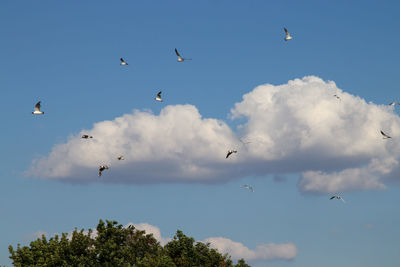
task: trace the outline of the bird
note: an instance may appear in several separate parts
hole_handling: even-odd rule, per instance
[[[93,136],[90,136],[85,134],[81,136],[82,139],[86,139],[93,138]]]
[[[388,105],[393,106],[397,105],[395,104],[400,105],[400,103],[398,102],[392,102]]]
[[[40,112],[41,102],[40,100],[39,102],[37,102],[34,108],[34,112],[32,112],[32,114],[36,115],[40,115],[45,113],[41,111]]]
[[[336,95],[332,95],[335,97],[339,100],[341,100],[341,99],[338,95],[334,94]]]
[[[330,197],[330,200],[335,199],[335,198],[341,200],[345,203],[344,199],[340,196],[338,195],[334,195]]]
[[[283,39],[286,41],[293,39],[292,35],[291,37],[290,34],[286,28],[284,28],[284,30],[286,34],[285,38]]]
[[[252,186],[248,185],[242,185],[239,187],[248,189],[252,192],[254,192],[254,190]]]
[[[124,160],[124,156],[121,155],[116,158],[119,160]]]
[[[177,60],[178,62],[182,62],[186,60],[192,60],[190,59],[184,58],[179,55],[181,54],[179,54],[177,49],[175,47],[175,52],[177,56]]]
[[[386,134],[381,130],[380,133],[382,134],[383,138],[383,139],[387,139],[392,138],[392,137]]]
[[[123,60],[125,59],[121,58],[120,59],[121,62],[120,65],[125,66],[129,64]]]
[[[162,91],[159,91],[156,97],[155,98],[156,101],[163,102],[161,95]]]
[[[98,176],[100,177],[102,175],[102,171],[106,170],[107,169],[108,171],[109,167],[106,165],[100,165],[99,167],[99,171]]]
[[[238,152],[235,150],[228,150],[226,157],[226,160],[231,154],[236,153]]]

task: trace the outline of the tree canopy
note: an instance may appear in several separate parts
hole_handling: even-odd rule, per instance
[[[222,254],[208,244],[197,242],[191,237],[184,235],[182,231],[178,230],[174,238],[163,247],[152,235],[136,229],[132,225],[125,228],[116,221],[105,221],[100,220],[95,231],[74,230],[71,234],[63,233],[47,239],[45,235],[31,242],[29,246],[22,246],[18,245],[16,251],[11,245],[9,246],[10,258],[15,266],[111,266],[163,267],[248,267],[243,258],[235,265],[228,254]]]

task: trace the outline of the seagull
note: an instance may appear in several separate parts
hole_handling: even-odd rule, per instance
[[[98,176],[100,177],[102,175],[102,171],[106,170],[107,169],[108,171],[109,167],[106,165],[100,165],[99,167],[99,171]]]
[[[386,134],[381,130],[380,133],[382,134],[383,138],[384,139],[388,139],[393,137],[389,136]]]
[[[254,190],[252,186],[248,185],[242,185],[239,187],[248,189],[252,192],[254,192]]]
[[[44,112],[40,111],[41,103],[41,101],[37,102],[37,103],[34,108],[34,109],[36,111],[32,112],[32,114],[39,115],[44,114]]]
[[[118,156],[117,159],[120,160],[124,160],[124,156],[120,155],[122,156]]]
[[[228,158],[231,154],[236,153],[238,152],[235,150],[229,150],[227,153],[226,158]]]
[[[337,198],[335,199],[340,199],[341,200],[345,203],[344,199],[340,196],[338,195],[333,195],[335,196],[331,196],[330,199],[331,200]]]
[[[388,105],[393,106],[397,105],[395,104],[400,105],[400,103],[398,102],[392,102]]]
[[[83,136],[80,138],[85,139],[93,138],[93,136],[91,136],[84,134],[86,135],[81,135]]]
[[[284,30],[286,34],[285,38],[283,39],[286,41],[293,39],[294,38],[290,36],[290,34],[286,28],[284,28]]]
[[[120,59],[121,62],[120,65],[125,66],[129,64],[123,60],[125,59],[121,58]]]
[[[179,62],[183,62],[185,60],[190,60],[192,59],[188,59],[181,57],[176,48],[175,47],[175,52],[177,56],[177,61]]]
[[[162,91],[159,91],[156,97],[155,98],[156,101],[163,102],[161,95]]]
[[[335,97],[339,100],[341,100],[341,99],[338,95],[334,94],[336,95],[332,95]]]

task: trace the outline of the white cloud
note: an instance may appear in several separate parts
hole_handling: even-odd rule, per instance
[[[270,243],[258,245],[255,250],[252,250],[243,245],[242,243],[233,241],[229,239],[222,237],[212,237],[204,240],[205,243],[210,243],[211,247],[216,248],[221,254],[227,253],[231,255],[232,259],[238,259],[243,258],[247,261],[266,260],[291,260],[295,258],[298,251],[295,245],[291,243],[279,244]]]
[[[244,96],[242,101],[233,106],[230,116],[232,120],[242,119],[237,131],[232,130],[224,121],[208,118],[202,118],[196,107],[189,105],[167,106],[157,115],[141,111],[136,111],[113,120],[96,123],[92,129],[81,132],[64,144],[55,145],[48,156],[34,161],[28,175],[54,179],[82,182],[136,183],[179,182],[194,182],[213,183],[253,175],[260,176],[302,173],[299,183],[299,189],[304,192],[330,193],[349,190],[385,189],[384,182],[386,178],[396,179],[399,169],[400,143],[395,141],[400,135],[400,119],[393,111],[393,107],[368,103],[361,98],[347,93],[338,88],[334,82],[326,82],[317,77],[309,76],[290,81],[286,84],[276,86],[268,84],[259,86]],[[99,164],[110,164],[111,168],[99,180],[97,170]],[[226,160],[225,155],[226,151],[232,148],[238,149],[239,153]],[[394,138],[384,141],[379,134],[381,129]],[[93,135],[94,140],[83,140],[79,138],[82,133]],[[243,136],[252,143],[243,146],[238,139]],[[125,157],[125,161],[117,161],[116,157],[122,153]],[[335,99],[334,94],[340,95],[341,100]]]
[[[296,246],[292,243],[279,244],[271,243],[258,245],[255,250],[251,250],[241,243],[233,241],[227,238],[221,237],[211,237],[199,242],[210,243],[210,247],[217,249],[220,253],[224,254],[227,253],[235,260],[243,258],[247,261],[268,260],[291,260],[295,258],[298,252]],[[136,230],[145,231],[145,234],[152,234],[155,239],[163,246],[167,244],[173,238],[163,237],[159,227],[146,223],[137,223],[130,222],[122,227],[127,228],[130,226],[134,226]],[[48,237],[46,232],[39,231],[28,236],[37,238],[44,234]],[[91,238],[97,238],[97,229],[92,229]],[[73,231],[69,231],[67,237],[71,241]],[[89,230],[86,230],[82,233],[87,234]]]
[[[247,261],[264,260],[290,260],[295,258],[297,254],[297,249],[295,245],[291,243],[279,244],[270,243],[258,245],[255,250],[251,250],[239,242],[236,242],[226,238],[220,237],[210,237],[200,242],[209,243],[212,248],[216,248],[222,254],[228,253],[233,259],[238,259],[243,258]],[[131,222],[123,226],[126,228],[132,225],[138,230],[144,231],[148,234],[153,234],[153,237],[163,246],[169,242],[172,238],[163,237],[159,227],[146,223],[142,223],[136,224]]]
[[[28,234],[23,237],[23,239],[28,241],[35,240],[39,238],[42,238],[43,235],[47,237],[50,235],[46,232],[41,230],[38,230],[38,231],[31,233]]]
[[[216,178],[225,179],[225,169],[219,167],[226,164],[224,157],[227,149],[233,146],[235,138],[234,134],[224,122],[214,119],[203,119],[197,109],[191,105],[166,106],[158,116],[147,112],[134,111],[133,114],[127,114],[112,121],[107,121],[96,123],[92,130],[84,131],[73,137],[65,144],[56,145],[48,157],[40,159],[34,163],[32,168],[28,173],[33,176],[80,181],[100,181],[120,183],[146,183],[175,181],[196,182],[207,182]],[[101,179],[97,179],[97,169],[100,164],[107,164],[111,166],[110,170],[104,172]],[[85,132],[95,137],[91,140],[84,140],[79,137]],[[117,156],[123,154],[125,161],[118,161]]]
[[[133,226],[136,230],[143,231],[147,234],[152,234],[155,239],[163,246],[171,240],[171,238],[165,238],[161,236],[161,232],[159,227],[146,223],[142,223],[136,224],[132,222],[130,222],[123,226],[123,228],[128,228],[129,226]],[[91,233],[91,238],[96,238],[98,234],[97,230],[98,229],[94,228]],[[67,237],[68,239],[72,239],[72,235],[73,231],[69,231]],[[83,232],[85,235],[88,234],[88,230],[84,230]]]
[[[132,225],[138,230],[147,232],[145,233],[148,234],[153,234],[153,237],[158,241],[159,241],[162,246],[163,246],[171,240],[171,238],[165,238],[161,236],[161,233],[160,228],[157,227],[147,223],[141,223],[137,224],[131,223],[129,223],[123,227],[127,228],[131,225]]]

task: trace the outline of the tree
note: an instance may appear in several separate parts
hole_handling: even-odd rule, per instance
[[[199,266],[212,267],[216,266],[225,267],[245,267],[249,266],[243,260],[239,260],[237,265],[233,265],[229,255],[222,255],[217,250],[210,248],[210,244],[205,244],[200,242],[196,242],[193,238],[185,236],[182,231],[178,231],[172,240],[163,247],[160,244],[151,234],[147,234],[143,231],[136,230],[134,226],[130,226],[126,228],[114,221],[109,221],[103,222],[101,219],[95,231],[89,230],[87,232],[75,229],[70,236],[66,233],[52,237],[48,240],[44,235],[36,240],[31,242],[29,246],[22,246],[18,245],[16,251],[11,245],[9,246],[10,258],[13,262],[14,266],[92,266],[115,266],[162,267],[192,267]]]

